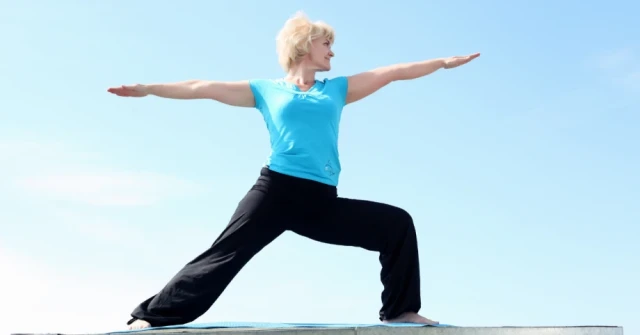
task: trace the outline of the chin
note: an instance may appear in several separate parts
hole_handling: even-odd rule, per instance
[[[331,64],[329,63],[316,63],[316,71],[321,72],[330,71],[331,69]]]

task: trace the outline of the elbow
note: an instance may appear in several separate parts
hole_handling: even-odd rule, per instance
[[[215,99],[216,90],[212,88],[213,84],[211,81],[199,80],[190,80],[188,86],[189,90],[189,94],[194,98],[202,99],[205,98],[211,98]]]
[[[386,84],[396,81],[400,81],[407,80],[411,79],[412,75],[412,72],[410,68],[404,64],[397,64],[390,66],[386,69],[385,73],[382,77]]]
[[[393,66],[394,68],[393,72],[396,73],[392,76],[397,80],[410,80],[422,77],[430,74],[442,68],[444,68],[445,64],[445,59],[433,59],[427,61],[399,64]]]
[[[400,81],[409,80],[413,79],[417,77],[416,69],[409,64],[398,64],[393,67],[392,73],[391,78],[392,76],[393,81]]]
[[[402,80],[403,74],[400,67],[396,65],[392,65],[375,70],[375,76],[372,78],[375,82],[376,86],[382,87],[387,85],[395,81]]]
[[[191,80],[187,82],[187,87],[193,91],[200,91],[206,89],[209,84],[209,83],[203,80]]]

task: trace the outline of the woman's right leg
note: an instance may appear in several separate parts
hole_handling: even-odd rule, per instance
[[[284,232],[284,220],[281,216],[282,211],[282,203],[279,198],[269,186],[269,181],[261,177],[256,184],[240,202],[228,225],[211,247],[195,258],[179,271],[160,292],[141,303],[131,314],[133,318],[127,323],[131,325],[136,319],[148,322],[151,327],[184,324],[195,320],[209,309],[222,293],[231,281],[253,256]]]

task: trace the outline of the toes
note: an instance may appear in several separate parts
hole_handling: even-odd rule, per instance
[[[137,330],[146,328],[150,327],[150,324],[148,322],[140,321],[142,320],[137,320],[130,325],[129,325],[128,329],[131,330]]]

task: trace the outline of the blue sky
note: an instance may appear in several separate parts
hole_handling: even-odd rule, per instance
[[[105,92],[114,85],[201,79],[229,80],[282,77],[275,53],[275,35],[285,20],[299,9],[337,28],[333,69],[318,78],[352,74],[382,65],[479,52],[483,55],[466,66],[412,81],[394,83],[372,96],[345,109],[339,138],[343,170],[339,195],[391,203],[409,210],[414,217],[419,235],[424,316],[446,323],[464,326],[621,324],[629,334],[640,331],[637,315],[640,275],[640,227],[640,52],[637,2],[564,2],[373,1],[362,7],[355,1],[206,2],[134,1],[0,1],[0,32],[4,46],[0,58],[0,257],[4,292],[0,328],[9,332],[96,332],[122,329],[135,305],[160,289],[180,267],[209,246],[226,224],[235,206],[255,180],[269,152],[267,131],[258,112],[205,101],[174,101],[160,98],[124,99]],[[287,233],[252,260],[209,312],[196,322],[233,321],[302,322],[376,322],[381,287],[376,253],[321,244]]]

